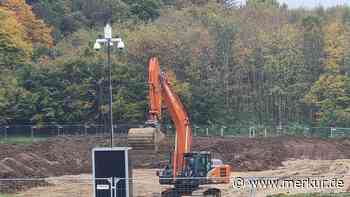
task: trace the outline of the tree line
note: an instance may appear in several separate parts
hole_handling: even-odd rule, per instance
[[[104,51],[94,51],[92,47],[95,40],[102,32],[105,21],[112,21],[114,32],[125,40],[126,49],[122,51],[114,49],[112,54],[114,99],[113,104],[114,116],[118,122],[142,122],[146,119],[147,105],[147,62],[150,57],[157,56],[160,60],[162,69],[167,71],[176,90],[184,102],[193,123],[199,125],[223,124],[230,125],[285,125],[350,126],[350,79],[348,74],[350,66],[350,9],[347,5],[329,8],[301,9],[290,9],[274,0],[249,0],[245,6],[232,1],[202,0],[198,1],[136,0],[6,0],[0,2],[0,124],[40,124],[46,122],[70,123],[75,122],[102,123],[106,120],[108,109],[107,102],[106,59]],[[165,122],[170,120],[165,113]]]

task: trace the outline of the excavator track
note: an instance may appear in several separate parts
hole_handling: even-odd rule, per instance
[[[161,197],[182,197],[189,196],[208,197],[221,197],[221,190],[217,188],[210,188],[204,187],[200,187],[192,190],[190,189],[186,190],[177,188],[169,188],[161,193]]]

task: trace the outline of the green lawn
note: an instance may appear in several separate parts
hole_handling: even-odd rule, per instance
[[[15,197],[13,195],[1,194],[0,193],[0,197]]]
[[[285,194],[271,195],[267,197],[349,197],[350,195],[350,193],[340,193],[336,194],[330,193],[326,194],[328,193],[310,193],[306,194],[291,194],[289,195]]]
[[[0,138],[0,144],[16,144],[29,145],[33,143],[34,142],[46,140],[48,138],[42,137],[31,138],[29,137],[10,137],[6,139],[6,140],[2,138],[1,140]],[[1,195],[0,197],[2,197]]]

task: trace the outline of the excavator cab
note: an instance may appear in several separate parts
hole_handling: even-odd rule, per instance
[[[159,171],[157,175],[160,177],[160,184],[174,184],[178,186],[182,185],[182,187],[186,186],[187,187],[196,187],[202,184],[204,179],[200,179],[207,176],[207,172],[209,172],[211,168],[211,159],[210,153],[206,152],[192,152],[188,153],[185,153],[183,157],[183,164],[182,169],[179,173],[177,177],[173,179],[172,159],[165,168]],[[196,179],[192,178],[196,177]]]
[[[181,177],[182,176],[187,177],[185,176],[196,177],[206,177],[207,173],[211,168],[211,158],[210,153],[206,152],[191,152],[189,153],[185,153],[184,156],[184,165]]]
[[[165,168],[161,170],[157,173],[159,177],[159,181],[161,185],[174,185],[177,187],[195,188],[200,185],[218,183],[216,184],[225,183],[229,183],[230,175],[230,165],[224,165],[221,160],[217,159],[212,159],[210,152],[190,152],[188,153],[184,153],[183,160],[183,165],[179,175],[173,180],[173,174],[172,163],[169,163]]]

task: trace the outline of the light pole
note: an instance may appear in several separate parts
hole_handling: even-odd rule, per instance
[[[113,45],[113,43],[116,43],[118,49],[123,49],[125,45],[121,38],[113,38],[112,35],[112,29],[111,25],[107,23],[105,27],[104,28],[104,38],[102,39],[96,39],[96,41],[94,45],[94,50],[98,50],[102,48],[102,45],[107,46],[107,63],[108,71],[109,91],[109,119],[110,139],[110,144],[112,148],[113,146],[113,141],[114,133],[113,122],[112,101],[113,97],[112,96],[112,81],[111,56],[111,48]]]

